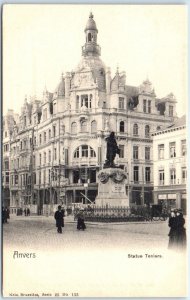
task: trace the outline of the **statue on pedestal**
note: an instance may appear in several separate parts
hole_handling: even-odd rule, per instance
[[[115,137],[115,133],[113,132],[111,132],[109,137],[106,138],[107,143],[107,147],[106,160],[104,166],[104,168],[114,168],[115,166],[114,161],[116,154],[120,154],[120,150],[117,145],[117,143]]]

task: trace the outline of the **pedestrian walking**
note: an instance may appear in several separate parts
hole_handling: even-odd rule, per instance
[[[4,215],[4,223],[8,223],[8,221],[6,220],[10,219],[10,212],[8,208],[6,207],[5,206]]]
[[[24,212],[25,216],[27,216],[27,212],[26,208],[24,208]]]
[[[30,210],[31,209],[27,208],[27,216],[30,216]]]
[[[5,221],[5,208],[3,206],[2,211],[2,222],[4,225]]]
[[[177,241],[177,227],[176,212],[175,210],[171,210],[171,214],[169,220],[168,227],[169,225],[170,229],[168,236],[169,236],[169,241],[168,248],[171,249],[176,249]]]
[[[62,233],[62,227],[64,227],[64,213],[60,205],[58,206],[58,210],[55,212],[54,217],[56,221],[57,232],[60,233]]]
[[[77,215],[77,229],[80,230],[80,229],[85,230],[86,228],[86,226],[84,222],[84,209],[80,209]]]
[[[176,214],[176,235],[177,249],[180,250],[185,249],[186,245],[186,229],[184,228],[185,222],[185,218],[184,220],[183,214],[181,209],[179,209]]]

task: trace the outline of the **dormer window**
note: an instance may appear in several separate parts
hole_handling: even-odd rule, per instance
[[[169,105],[169,117],[173,117],[173,106],[171,105]]]
[[[88,108],[88,95],[82,95],[81,98],[81,105],[82,107],[85,106]]]
[[[92,106],[92,94],[89,95],[85,94],[86,95],[81,95],[81,107],[91,108]]]
[[[144,99],[143,102],[143,112],[146,113],[151,113],[151,100],[148,100]]]

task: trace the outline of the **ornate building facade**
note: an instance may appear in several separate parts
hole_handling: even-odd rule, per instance
[[[120,150],[120,156],[115,160],[127,173],[128,182],[126,186],[131,204],[142,204],[153,201],[153,148],[151,133],[168,126],[176,119],[176,99],[172,93],[164,98],[158,99],[150,81],[146,80],[139,86],[135,87],[126,84],[126,73],[117,71],[112,78],[110,69],[101,60],[101,49],[98,43],[98,30],[92,14],[90,15],[85,28],[85,43],[82,49],[82,58],[75,70],[62,75],[59,83],[53,94],[46,89],[43,93],[43,98],[39,100],[34,99],[30,101],[25,100],[19,120],[14,126],[10,141],[10,183],[11,201],[10,205],[12,208],[30,205],[33,212],[40,213],[46,209],[52,212],[54,205],[61,202],[67,205],[84,201],[94,201],[97,193],[96,173],[102,168],[105,161],[106,149],[106,143],[105,139],[111,131],[115,132]]]

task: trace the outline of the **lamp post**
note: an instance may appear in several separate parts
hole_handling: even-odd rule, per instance
[[[130,184],[129,177],[129,164],[127,161],[127,184],[128,190],[127,188],[128,202],[130,206],[130,197],[129,184]]]
[[[142,200],[142,205],[144,205],[144,168],[142,165],[142,194],[141,192]]]

